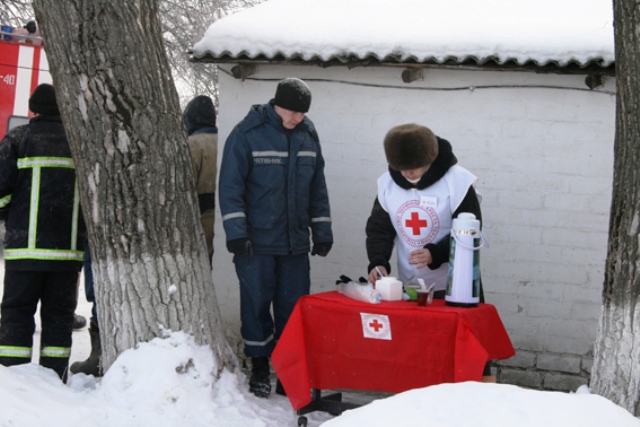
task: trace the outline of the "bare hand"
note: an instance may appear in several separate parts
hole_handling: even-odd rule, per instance
[[[377,270],[380,270],[383,276],[388,276],[388,273],[385,267],[381,266],[377,266],[377,268],[373,268],[370,272],[368,278],[369,283],[375,285],[376,279],[377,281],[380,277],[381,278]]]
[[[429,250],[422,248],[424,249],[419,249],[411,252],[409,258],[409,264],[414,265],[419,269],[421,269],[432,263],[432,256]]]

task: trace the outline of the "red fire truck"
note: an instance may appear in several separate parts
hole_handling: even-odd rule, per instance
[[[43,47],[41,37],[21,36],[5,31],[5,26],[0,33],[0,139],[4,136],[10,128],[27,123],[32,114],[28,108],[28,99],[37,85],[43,83],[52,83],[52,78],[49,72],[49,67]]]

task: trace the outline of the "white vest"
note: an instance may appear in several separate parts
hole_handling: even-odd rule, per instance
[[[478,178],[461,166],[453,165],[442,178],[432,185],[424,189],[404,189],[396,185],[388,171],[378,178],[378,200],[384,210],[388,213],[396,231],[396,240],[398,268],[398,277],[403,283],[412,277],[412,283],[417,284],[417,278],[422,278],[427,286],[435,283],[434,290],[442,290],[446,289],[448,263],[443,263],[437,270],[432,270],[428,267],[418,269],[409,263],[409,254],[414,250],[423,248],[426,244],[439,242],[443,238],[449,238],[452,221],[452,216],[466,195],[469,189]]]

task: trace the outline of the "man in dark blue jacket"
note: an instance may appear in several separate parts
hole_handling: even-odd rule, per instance
[[[29,124],[12,129],[0,142],[0,212],[6,221],[6,233],[4,241],[5,272],[0,325],[0,364],[7,366],[29,363],[31,359],[35,326],[34,315],[40,301],[41,328],[39,365],[52,369],[64,380],[66,376],[71,347],[72,327],[77,300],[78,275],[82,266],[83,246],[86,236],[80,205],[74,164],[57,105],[54,86],[42,83],[34,91],[29,100],[29,109],[39,115],[30,120]]]
[[[308,253],[325,257],[333,245],[329,202],[324,173],[324,161],[317,133],[313,124],[305,115],[309,109],[312,94],[305,82],[296,78],[288,78],[279,82],[274,99],[266,104],[252,106],[247,116],[233,129],[225,144],[220,172],[219,193],[220,208],[229,251],[234,254],[234,261],[240,284],[241,312],[241,328],[245,355],[252,358],[252,374],[249,381],[250,391],[259,397],[267,397],[271,392],[269,358],[282,331],[299,297],[309,294],[310,284]],[[279,380],[275,391],[284,394]],[[310,248],[310,234],[313,241],[313,249]],[[272,303],[274,316],[270,312]]]

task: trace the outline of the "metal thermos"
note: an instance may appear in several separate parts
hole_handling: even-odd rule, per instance
[[[479,220],[471,213],[460,213],[457,218],[453,219],[450,240],[450,252],[445,301],[446,305],[464,307],[475,307],[479,304],[480,289],[479,250],[483,244]]]

